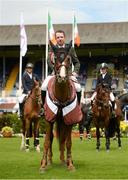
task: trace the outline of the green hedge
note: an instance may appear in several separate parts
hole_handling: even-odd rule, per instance
[[[9,113],[6,114],[7,113],[3,114],[0,116],[0,132],[1,130],[4,126],[9,126],[13,128],[14,133],[20,133],[22,124],[21,123],[21,122],[18,118],[17,114],[13,114]]]
[[[18,118],[17,114],[7,113],[0,115],[0,132],[4,126],[9,126],[13,128],[14,133],[20,133],[22,128],[22,121],[19,119]],[[40,118],[40,133],[43,134],[45,133],[45,123],[43,118]]]

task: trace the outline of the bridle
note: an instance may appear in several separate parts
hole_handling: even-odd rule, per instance
[[[31,91],[28,97],[27,98],[27,99],[30,98],[34,101],[32,102],[38,103],[36,104],[41,104],[42,100],[41,99],[41,91],[39,85],[38,84],[36,85],[35,86]],[[33,96],[33,94],[34,94],[34,95]]]
[[[104,107],[105,108],[109,107],[110,105],[109,101],[110,102],[109,94],[111,93],[107,90],[109,89],[106,89],[101,86],[98,88],[100,88],[99,92],[97,89],[96,103],[99,108],[100,106],[100,109]]]
[[[64,82],[65,82],[69,79],[68,75],[69,63],[66,63],[65,60],[69,58],[69,55],[67,55],[63,62],[58,65],[55,64],[56,68],[55,66],[55,72],[57,81],[60,83],[63,81]]]

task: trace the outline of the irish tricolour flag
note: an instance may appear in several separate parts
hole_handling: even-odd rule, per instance
[[[53,26],[50,14],[48,12],[48,25],[49,39],[53,42],[51,43],[56,44],[55,36],[55,32]]]
[[[80,38],[77,25],[76,18],[74,15],[74,24],[73,22],[74,31],[73,29],[74,35],[74,45],[75,43],[78,47],[80,44]]]

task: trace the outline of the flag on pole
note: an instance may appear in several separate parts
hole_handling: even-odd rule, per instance
[[[25,56],[25,55],[27,51],[27,38],[24,25],[23,15],[21,13],[20,26],[20,52],[21,56]]]
[[[79,48],[80,44],[80,38],[77,25],[76,18],[74,15],[73,29],[74,28],[73,32],[74,34],[74,44],[76,44]]]
[[[50,14],[48,12],[48,26],[49,38],[55,46],[56,43],[55,36],[55,32],[53,26]]]

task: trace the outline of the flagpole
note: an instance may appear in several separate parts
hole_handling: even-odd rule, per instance
[[[72,46],[74,49],[74,13],[73,11],[73,16],[72,29]]]
[[[47,17],[46,30],[46,45],[45,58],[45,79],[48,75],[48,66],[47,62],[48,56],[48,10],[47,13]]]
[[[74,11],[73,13],[73,17],[72,22],[73,20],[72,25],[72,46],[74,49]],[[74,69],[74,67],[73,62],[72,64],[72,73]]]
[[[20,52],[20,59],[19,72],[19,92],[21,95],[21,91],[22,81],[22,56]]]

